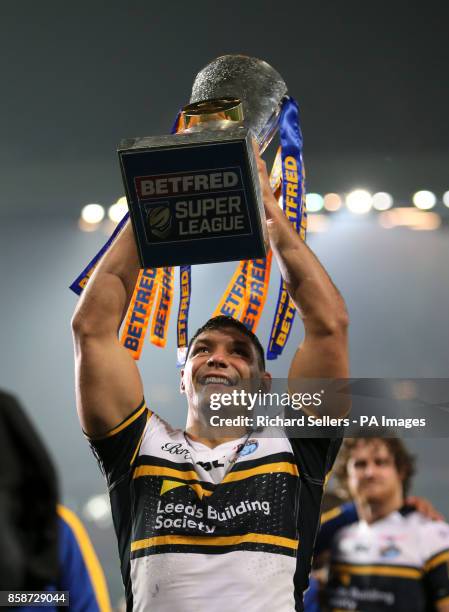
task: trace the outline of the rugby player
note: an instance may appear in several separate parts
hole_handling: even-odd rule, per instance
[[[432,515],[425,517],[413,506],[404,504],[413,472],[413,460],[400,438],[355,438],[344,441],[335,473],[343,490],[355,500],[355,509],[348,506],[336,514],[333,520],[335,527],[331,545],[330,573],[325,595],[329,610],[357,610],[361,612],[410,612],[449,612],[449,525],[440,520],[432,521]],[[416,505],[416,497],[408,501]],[[328,527],[324,523],[322,537]]]
[[[219,432],[205,429],[203,416],[209,407],[211,394],[241,388],[247,379],[256,380],[260,389],[269,388],[270,376],[265,367],[263,350],[257,338],[238,322],[224,316],[209,321],[191,340],[180,384],[187,401],[186,431],[174,430],[156,415],[151,404],[145,404],[143,386],[136,363],[118,340],[118,333],[135,285],[139,263],[131,227],[127,226],[102,260],[82,296],[73,319],[75,351],[77,408],[83,429],[107,479],[126,593],[128,610],[150,610],[154,612],[225,612],[230,610],[291,612],[302,609],[302,593],[307,585],[324,484],[342,440],[334,438],[296,439],[267,437],[266,432],[240,430],[232,440]],[[344,301],[319,261],[293,230],[272,194],[264,161],[256,154],[271,246],[292,299],[304,323],[305,336],[292,361],[288,379],[348,378],[347,313]],[[344,416],[348,406],[342,406],[340,416]]]
[[[13,610],[19,603],[21,612],[33,612],[35,607],[44,607],[49,612],[56,612],[69,605],[72,612],[112,612],[104,574],[87,532],[78,517],[68,508],[57,503],[59,496],[58,478],[52,460],[36,429],[17,399],[7,392],[0,390],[0,447],[2,451],[0,467],[0,589],[5,592],[11,605],[3,604]]]

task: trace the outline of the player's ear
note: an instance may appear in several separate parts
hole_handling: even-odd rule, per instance
[[[184,369],[181,369],[180,386],[180,392],[181,394],[185,393],[184,375]]]

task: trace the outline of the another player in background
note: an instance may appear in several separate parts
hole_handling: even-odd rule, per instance
[[[413,472],[413,460],[402,441],[395,438],[356,438],[345,441],[335,472],[340,485],[355,502],[355,506],[348,505],[335,511],[333,520],[324,522],[318,542],[319,549],[333,535],[330,547],[330,573],[325,595],[325,610],[358,610],[362,612],[427,612],[431,610],[445,612],[449,611],[449,525],[441,521],[434,521],[421,515],[416,509],[404,503]]]
[[[104,575],[88,535],[80,521],[71,510],[58,504],[58,490],[57,477],[51,458],[32,424],[15,398],[10,394],[0,391],[0,446],[1,450],[0,477],[0,591],[69,591],[69,609],[74,612],[111,612],[109,597]],[[56,612],[62,604],[61,600],[53,605],[46,605],[46,610]],[[35,611],[35,607],[21,607],[20,610]]]

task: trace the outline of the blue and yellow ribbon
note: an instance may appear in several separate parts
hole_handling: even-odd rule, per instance
[[[178,349],[177,358],[177,365],[181,366],[185,363],[188,341],[188,319],[191,295],[191,266],[180,266],[180,296],[178,312],[177,327],[177,345]]]
[[[307,217],[305,203],[305,174],[302,156],[303,140],[299,120],[299,111],[297,103],[293,98],[289,97],[284,102],[281,113],[279,127],[281,143],[282,171],[282,196],[284,213],[302,239],[305,240]],[[281,279],[276,308],[267,350],[267,359],[272,360],[277,358],[282,352],[292,329],[296,309],[287,291],[285,282]]]

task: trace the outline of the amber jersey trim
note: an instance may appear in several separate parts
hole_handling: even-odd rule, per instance
[[[120,423],[110,430],[104,434],[100,436],[92,436],[87,433],[83,430],[83,433],[88,440],[95,441],[100,441],[108,438],[113,436],[117,434],[126,428],[132,423],[139,418],[142,413],[147,409],[149,413],[148,419],[152,414],[149,410],[146,405],[145,400],[142,400],[138,407],[133,411],[126,417]]]

